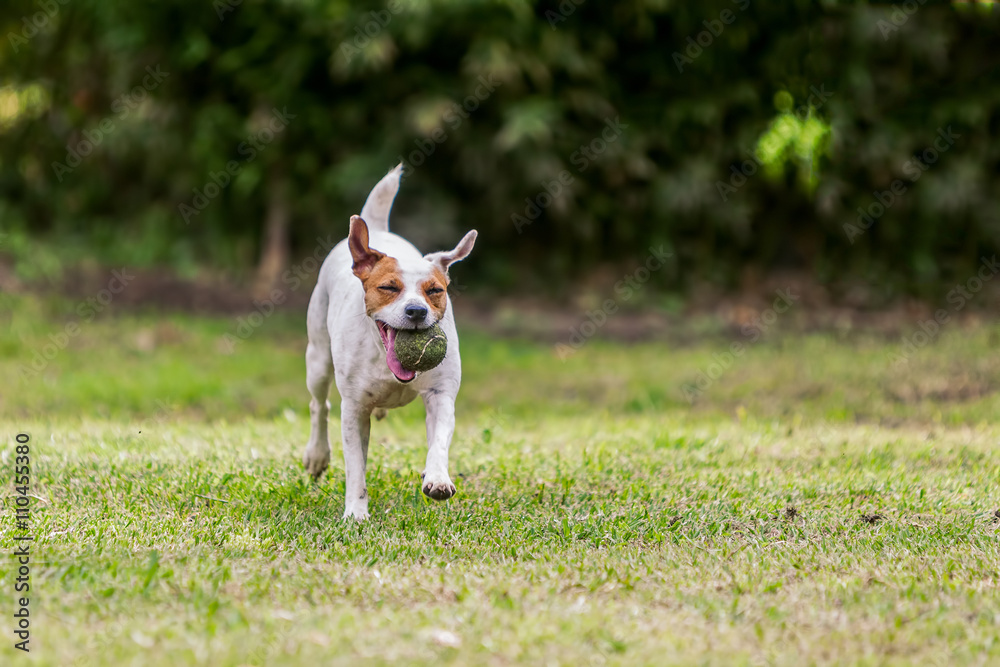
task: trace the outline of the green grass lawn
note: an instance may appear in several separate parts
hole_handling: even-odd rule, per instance
[[[425,448],[421,405],[412,405],[373,425],[368,478],[372,519],[364,524],[342,522],[344,474],[337,442],[331,471],[317,485],[308,480],[299,461],[309,431],[301,321],[275,316],[233,349],[222,344],[235,319],[129,315],[80,323],[80,331],[35,375],[20,365],[77,318],[64,304],[8,297],[0,328],[0,416],[5,503],[0,523],[5,551],[14,541],[14,434],[31,433],[34,555],[31,585],[31,662],[42,665],[568,664],[1000,664],[999,450],[997,326],[951,326],[902,365],[891,363],[899,342],[862,334],[770,335],[752,346],[691,405],[682,391],[730,342],[716,335],[678,350],[664,343],[624,346],[594,341],[563,362],[550,345],[492,339],[474,331],[463,331],[465,378],[450,466],[459,494],[446,504],[427,501],[418,489]],[[3,569],[4,629],[0,665],[28,660],[12,647],[13,559]]]

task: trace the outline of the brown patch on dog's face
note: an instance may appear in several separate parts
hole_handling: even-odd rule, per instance
[[[403,293],[405,286],[401,277],[397,261],[393,258],[384,255],[372,267],[361,281],[365,291],[366,312],[369,316],[394,302]]]
[[[448,278],[441,270],[435,267],[432,271],[430,277],[421,284],[421,292],[430,309],[434,311],[436,315],[436,320],[440,320],[443,316],[446,308],[447,302],[446,291],[448,283]]]

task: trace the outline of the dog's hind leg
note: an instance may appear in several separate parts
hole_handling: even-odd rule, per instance
[[[327,469],[330,459],[330,449],[328,437],[328,414],[329,410],[328,395],[334,372],[329,344],[317,344],[311,341],[308,345],[306,353],[307,385],[311,395],[310,408],[311,428],[310,437],[303,458],[304,466],[312,477],[317,478]]]
[[[311,396],[310,406],[311,428],[309,440],[303,456],[303,462],[306,469],[313,478],[317,478],[327,469],[330,459],[330,448],[328,436],[329,389],[334,376],[330,337],[326,325],[326,316],[329,305],[328,294],[318,286],[310,301],[307,318],[307,327],[309,340],[305,357],[306,364],[307,386]]]

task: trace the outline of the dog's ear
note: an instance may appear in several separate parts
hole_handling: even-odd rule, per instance
[[[353,260],[353,271],[357,277],[363,281],[366,280],[372,269],[377,262],[386,256],[382,253],[369,247],[369,234],[367,224],[360,216],[355,215],[350,218],[350,227],[348,243]]]
[[[436,265],[447,276],[449,266],[454,263],[460,261],[468,256],[471,252],[474,246],[478,233],[476,230],[470,230],[463,238],[453,250],[432,253],[425,255],[424,259]]]

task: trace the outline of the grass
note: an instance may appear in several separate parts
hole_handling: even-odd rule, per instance
[[[15,432],[31,433],[33,476],[32,665],[65,665],[558,664],[986,664],[1000,661],[999,453],[996,423],[1000,377],[996,325],[950,328],[901,366],[890,363],[899,343],[861,334],[769,335],[754,345],[691,405],[683,391],[729,344],[718,336],[679,350],[657,343],[627,347],[594,341],[563,363],[549,345],[493,340],[472,330],[463,333],[465,377],[451,467],[460,494],[445,504],[426,501],[417,488],[425,448],[421,406],[412,404],[374,425],[369,474],[372,520],[363,525],[341,522],[343,473],[339,458],[319,485],[307,481],[299,460],[309,431],[299,318],[273,317],[233,350],[220,342],[235,320],[143,315],[102,317],[86,323],[38,374],[21,374],[21,365],[77,316],[64,303],[10,297],[0,340],[2,470],[12,479]],[[7,481],[0,527],[7,549],[14,529],[13,484]],[[3,568],[4,616],[13,613],[13,560]],[[24,661],[6,631],[2,662]]]

